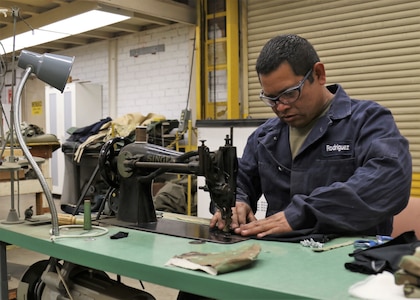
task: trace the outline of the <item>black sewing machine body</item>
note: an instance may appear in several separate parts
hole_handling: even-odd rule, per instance
[[[236,148],[231,145],[228,138],[225,139],[225,146],[221,146],[217,151],[212,152],[202,143],[197,150],[185,153],[166,149],[160,146],[143,142],[128,143],[124,140],[124,145],[116,156],[113,147],[122,139],[108,141],[102,148],[99,159],[103,176],[109,183],[119,189],[119,199],[118,208],[115,219],[106,221],[114,225],[172,235],[225,243],[232,243],[245,239],[228,232],[231,220],[231,209],[235,204],[237,165]],[[212,205],[221,212],[223,217],[227,224],[226,230],[222,231],[210,229],[208,225],[172,220],[167,220],[157,217],[152,196],[152,184],[154,179],[165,173],[190,174],[205,177],[206,185],[202,188],[210,193]]]

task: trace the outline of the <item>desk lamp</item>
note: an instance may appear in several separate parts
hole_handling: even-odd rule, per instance
[[[66,84],[74,61],[74,57],[70,57],[59,55],[49,54],[47,53],[43,55],[28,51],[22,49],[18,62],[18,67],[26,70],[20,82],[14,98],[14,124],[15,128],[20,128],[19,124],[21,123],[19,114],[20,100],[24,85],[31,74],[35,74],[37,78],[63,92]],[[44,193],[47,199],[51,215],[52,231],[52,236],[58,236],[59,232],[58,217],[56,208],[53,199],[51,190],[50,190],[46,180],[42,173],[40,168],[31,154],[25,142],[22,134],[20,130],[16,130],[16,136],[23,151],[29,163],[32,167],[42,187]]]

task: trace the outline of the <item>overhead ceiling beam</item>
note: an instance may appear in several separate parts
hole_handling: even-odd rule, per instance
[[[193,25],[196,24],[196,10],[193,8],[187,5],[173,1],[153,0],[96,0],[100,4],[102,3],[110,6],[117,7],[127,10],[132,11],[146,15],[153,16],[162,19],[168,20],[179,23],[189,24]]]
[[[40,47],[37,46],[31,47],[30,51],[41,53],[57,51],[60,51],[69,48],[62,44],[61,45],[46,43],[48,44],[39,45]]]
[[[109,39],[115,37],[113,33],[110,33],[102,31],[96,30],[91,31],[85,32],[78,34],[78,36],[83,37],[88,37],[102,39]]]
[[[110,28],[114,30],[118,30],[128,32],[133,33],[137,32],[141,30],[141,27],[136,25],[126,24],[119,22],[121,23],[117,23],[109,25],[106,28],[105,26],[105,30],[108,28]]]
[[[141,13],[135,12],[134,11],[133,18],[139,19],[147,23],[152,23],[165,26],[165,25],[169,25],[173,23],[173,21],[167,20],[161,18],[155,17]]]
[[[74,35],[76,36],[71,36],[67,37],[64,39],[57,40],[54,42],[57,42],[67,44],[81,45],[85,45],[89,43],[89,38],[83,38],[79,35]]]
[[[19,9],[24,10],[27,14],[36,15],[37,15],[45,11],[43,8],[31,5],[19,4]],[[0,3],[0,7],[9,9],[16,8],[16,3],[12,1],[2,0]]]
[[[25,19],[25,23],[20,19],[16,24],[16,35],[30,30],[32,29],[27,26],[28,23],[32,28],[36,29],[51,23],[59,21],[75,15],[83,13],[87,11],[92,10],[98,7],[97,3],[91,2],[73,2],[75,3],[65,4],[57,8],[52,9],[43,13],[40,15],[35,16]],[[13,35],[13,31],[12,24],[7,26],[0,29],[0,39],[4,39]]]

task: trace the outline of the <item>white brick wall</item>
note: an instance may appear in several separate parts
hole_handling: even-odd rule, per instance
[[[193,42],[195,27],[179,24],[175,24],[122,37],[117,39],[117,82],[117,117],[134,111],[145,115],[151,112],[162,114],[168,119],[178,119],[181,111],[186,107]],[[87,81],[101,84],[103,88],[103,117],[109,116],[108,73],[108,42],[100,42],[60,52],[60,54],[74,56],[76,57],[71,75],[74,80]],[[154,46],[159,44],[165,44],[165,51],[154,54],[147,54],[136,57],[130,57],[130,50],[145,47]],[[190,107],[195,105],[195,95],[190,96]],[[192,92],[196,83],[192,83]]]

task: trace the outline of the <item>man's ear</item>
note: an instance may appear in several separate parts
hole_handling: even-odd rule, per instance
[[[322,85],[326,84],[326,74],[324,65],[322,62],[318,62],[316,63],[315,63],[313,68],[314,72],[313,71],[315,81],[319,81],[317,82]]]

